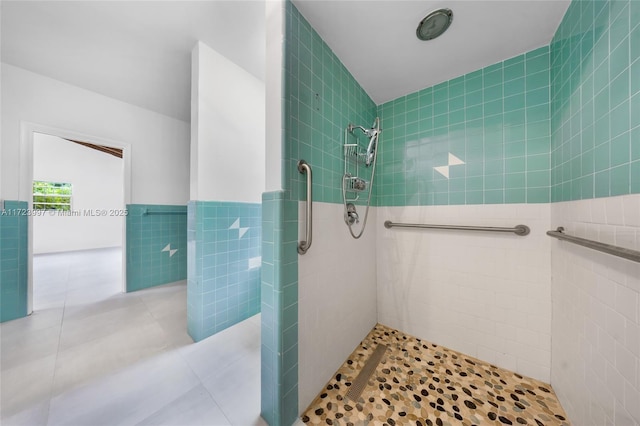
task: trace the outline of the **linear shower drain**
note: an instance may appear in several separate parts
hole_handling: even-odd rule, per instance
[[[371,355],[350,387],[345,397],[353,401],[357,401],[366,387],[371,376],[382,359],[388,347],[387,345],[379,344]]]

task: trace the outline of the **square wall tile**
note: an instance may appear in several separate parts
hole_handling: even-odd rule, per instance
[[[636,103],[633,97],[639,86],[635,71],[640,70],[636,46],[640,46],[637,23],[629,16],[636,7],[634,0],[616,0],[614,1],[586,2],[574,1],[569,8],[550,45],[551,64],[550,71],[550,82],[552,134],[556,134],[552,159],[552,201],[567,201],[586,198],[636,193],[629,171],[633,158],[633,145],[638,142],[631,136],[639,123],[634,112]],[[581,168],[571,166],[581,163]]]
[[[521,202],[522,197],[511,190],[508,196],[503,190],[507,174],[549,171],[551,146],[549,69],[551,55],[547,46],[471,73],[378,106],[378,114],[382,117],[382,130],[376,182],[393,182],[393,185],[380,185],[376,190],[376,206],[404,205],[498,203]],[[422,125],[417,128],[411,127],[407,122],[408,112],[403,108],[408,97],[425,99],[416,106]],[[524,200],[541,200],[539,185],[541,180],[537,174],[535,179],[523,181]],[[432,175],[437,178],[433,185],[420,185]],[[420,164],[421,174],[414,173],[412,168]],[[536,195],[527,197],[526,192],[532,188]],[[386,115],[386,111],[393,111],[393,115]],[[493,177],[487,180],[482,179],[489,175]]]
[[[128,204],[127,209],[126,226],[127,288],[129,292],[186,279],[187,275],[187,206],[181,205],[164,205]]]
[[[187,291],[190,304],[188,311],[189,323],[188,331],[197,342],[260,312],[260,295],[262,219],[262,209],[259,203],[196,201],[189,203],[189,229],[195,229],[195,233],[190,233],[188,243],[190,250]]]

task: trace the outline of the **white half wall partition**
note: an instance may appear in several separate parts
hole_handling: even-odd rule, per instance
[[[122,246],[124,218],[119,212],[124,212],[124,163],[121,158],[54,136],[38,133],[34,134],[34,180],[47,182],[68,183],[72,185],[71,212],[50,211],[33,217],[33,253],[37,254]],[[104,210],[113,214],[102,215],[98,213]]]
[[[203,43],[199,41],[192,50],[190,201],[188,205],[187,266],[188,331],[194,340],[199,341],[260,312],[261,212],[262,193],[265,189],[265,84],[260,79]]]

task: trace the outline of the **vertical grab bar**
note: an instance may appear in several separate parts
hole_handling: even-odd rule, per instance
[[[303,255],[310,249],[312,242],[312,172],[309,164],[304,160],[299,160],[297,170],[302,174],[307,173],[307,185],[306,220],[306,235],[305,240],[300,241],[298,247],[298,254]]]

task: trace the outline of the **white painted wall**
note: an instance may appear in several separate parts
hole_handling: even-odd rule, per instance
[[[3,91],[2,88],[3,84],[2,73],[2,68],[0,65],[0,117],[2,117],[3,105],[2,99],[3,95]],[[4,198],[3,193],[3,175],[0,170],[0,209],[3,208],[3,202]],[[3,165],[2,158],[2,143],[3,139],[1,135],[2,121],[0,118],[0,165]],[[2,8],[0,5],[0,23],[1,21],[1,12]],[[2,31],[0,31],[0,40],[1,36]],[[1,39],[0,44],[1,46]]]
[[[304,255],[298,257],[298,287],[299,297],[298,302],[299,322],[298,326],[299,374],[299,408],[302,412],[377,322],[376,303],[376,215],[374,207],[370,213],[368,225],[363,236],[358,241],[351,237],[343,220],[343,205],[315,202],[313,206],[313,224],[314,230],[312,248]],[[304,235],[305,201],[299,204],[299,235]]]
[[[265,188],[265,87],[264,83],[243,69],[201,42],[197,43],[192,53],[192,92],[191,179],[190,196],[192,200],[233,201],[260,202]]]
[[[282,152],[284,129],[283,115],[284,103],[283,79],[285,75],[283,54],[285,41],[285,3],[281,0],[265,1],[266,21],[266,83],[265,87],[266,105],[265,115],[266,123],[266,192],[282,189]]]
[[[122,246],[124,216],[94,216],[86,214],[87,210],[95,211],[102,210],[124,210],[124,163],[122,159],[65,140],[58,137],[37,133],[34,137],[34,180],[71,183],[73,192],[72,211],[77,212],[78,216],[63,216],[52,212],[33,217],[33,250],[34,254]]]
[[[28,157],[26,148],[21,146],[20,122],[29,122],[130,144],[131,148],[131,172],[132,186],[131,203],[169,204],[187,204],[189,192],[189,124],[184,122],[119,101],[37,74],[3,63],[1,68],[2,106],[1,134],[2,164],[2,198],[27,200],[31,183],[28,175]]]
[[[549,204],[508,204],[500,205],[380,207],[376,209],[377,250],[378,322],[440,345],[454,349],[516,372],[548,382],[550,377],[551,347],[550,331],[551,305],[549,238],[545,233],[549,228]],[[508,234],[456,231],[383,228],[384,220],[396,222],[498,226],[529,225],[532,234],[524,237]]]
[[[570,419],[575,425],[601,425],[605,424],[626,425],[640,424],[640,264],[636,263],[561,241],[553,240],[551,244],[553,284],[552,356],[551,383]],[[556,203],[551,205],[551,224],[554,229],[562,225],[568,234],[629,248],[640,251],[640,194]]]

